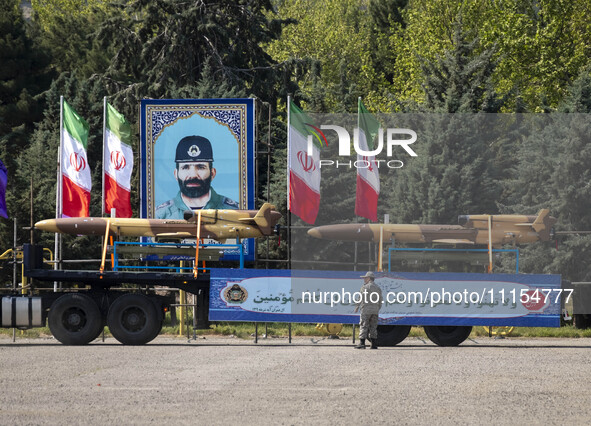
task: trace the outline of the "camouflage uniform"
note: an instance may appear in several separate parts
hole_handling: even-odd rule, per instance
[[[158,206],[155,212],[155,218],[160,219],[183,219],[183,213],[187,210],[192,210],[183,202],[180,191],[179,191],[175,197]],[[227,197],[217,194],[212,187],[211,189],[209,202],[202,209],[238,209],[239,207],[237,202]]]
[[[360,330],[359,335],[360,343],[356,348],[365,348],[365,339],[369,338],[372,343],[372,349],[377,349],[377,335],[378,315],[382,305],[383,300],[381,288],[373,281],[373,273],[370,273],[372,278],[362,286],[360,292],[362,297],[361,301],[357,305],[360,311]],[[376,303],[371,300],[375,300],[375,296],[371,297],[374,293],[378,295],[378,299]]]

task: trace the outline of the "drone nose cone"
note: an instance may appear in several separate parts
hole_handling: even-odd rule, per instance
[[[342,225],[325,225],[310,229],[308,232],[309,235],[316,238],[323,239],[337,240],[342,239],[347,236],[347,231],[343,232]]]
[[[322,234],[318,228],[312,228],[307,231],[308,235],[312,236],[312,237],[321,239],[322,238]]]
[[[57,226],[55,219],[46,219],[48,220],[43,220],[36,223],[35,224],[35,229],[38,229],[49,232],[59,232]]]

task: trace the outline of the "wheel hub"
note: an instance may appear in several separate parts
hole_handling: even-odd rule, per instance
[[[64,312],[63,319],[63,324],[66,329],[72,332],[75,332],[80,330],[85,326],[86,322],[86,316],[85,312],[78,308],[70,308]]]
[[[125,310],[122,315],[122,324],[125,329],[131,332],[135,332],[139,331],[143,329],[146,323],[146,316],[143,310],[137,307],[132,307]]]

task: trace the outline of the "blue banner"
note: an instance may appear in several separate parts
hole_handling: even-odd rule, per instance
[[[561,297],[570,297],[570,290],[561,289],[561,277],[557,275],[447,273],[376,273],[376,284],[382,289],[383,303],[380,313],[380,324],[411,325],[467,325],[560,327]],[[360,272],[338,271],[270,270],[239,269],[211,269],[210,306],[209,318],[213,321],[291,322],[310,323],[336,323],[353,324],[359,322],[359,315],[354,312],[356,304],[361,298],[360,288],[363,283]]]

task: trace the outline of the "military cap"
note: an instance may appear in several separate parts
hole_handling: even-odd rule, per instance
[[[175,163],[196,162],[204,161],[209,162],[213,162],[213,155],[211,143],[208,139],[201,136],[187,136],[180,140],[177,146],[175,159]]]
[[[365,275],[361,276],[361,278],[367,278],[365,277],[371,278],[375,278],[375,276],[373,272],[372,271],[368,271]]]

